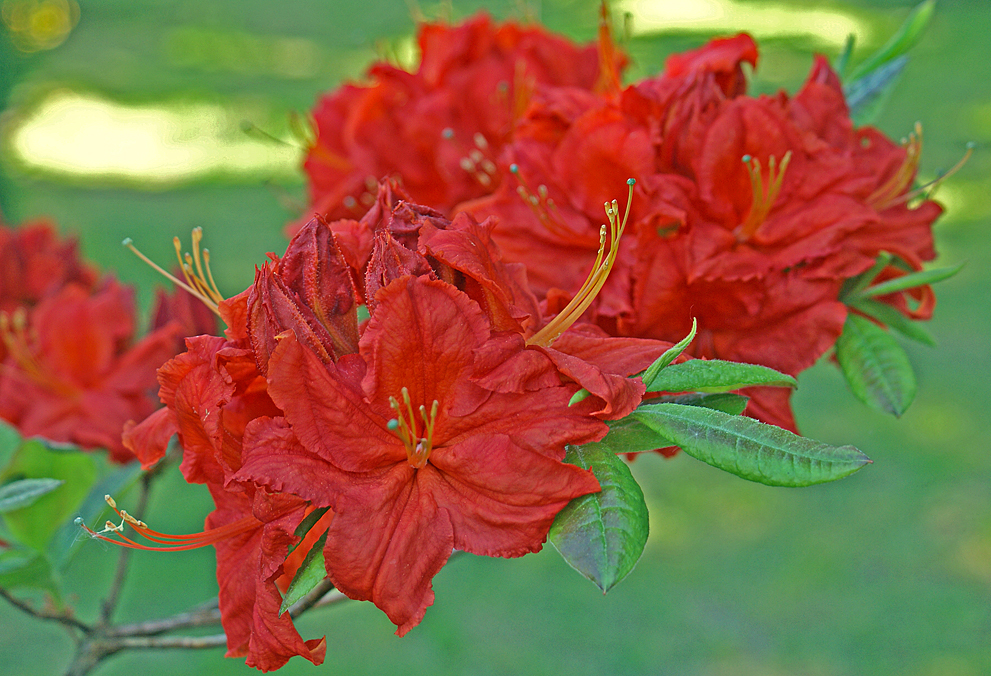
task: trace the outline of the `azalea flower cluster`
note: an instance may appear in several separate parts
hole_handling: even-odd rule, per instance
[[[323,98],[314,114],[317,135],[304,164],[311,179],[312,214],[292,226],[289,247],[259,268],[249,289],[225,299],[191,261],[185,270],[193,292],[227,324],[225,334],[194,336],[157,371],[162,408],[124,430],[123,446],[148,469],[164,458],[172,436],[178,435],[186,481],[205,485],[216,503],[202,534],[169,536],[118,510],[122,522],[93,535],[148,549],[123,533],[125,526],[169,550],[215,545],[220,608],[229,654],[267,672],[298,654],[318,665],[326,658],[326,640],[300,637],[282,596],[296,572],[319,552],[329,581],[346,597],[374,602],[404,634],[418,624],[433,601],[432,579],[456,551],[511,558],[540,550],[558,513],[573,500],[601,490],[595,474],[563,461],[568,447],[599,441],[643,403],[646,387],[636,375],[676,358],[670,344],[700,327],[692,356],[756,363],[797,375],[835,344],[849,312],[840,295],[847,281],[873,268],[881,280],[917,270],[934,255],[930,228],[941,207],[913,191],[922,134],[899,147],[877,131],[852,125],[839,79],[821,57],[795,96],[748,97],[745,65],[757,66],[757,47],[745,34],[670,57],[663,73],[625,87],[619,81],[626,59],[613,44],[605,16],[597,45],[581,47],[541,30],[479,17],[454,27],[427,23],[420,30],[421,63],[414,73],[381,62],[369,70],[370,83],[347,85]],[[794,429],[787,393],[750,392],[749,415]],[[911,318],[928,318],[935,297],[921,287],[877,299]],[[28,375],[28,333],[11,318],[3,325],[9,356]],[[630,188],[624,204],[613,198],[623,182]],[[634,450],[650,449],[659,432]]]
[[[184,547],[216,543],[221,610],[230,655],[248,655],[248,664],[265,670],[277,668],[295,654],[320,664],[327,648],[322,640],[303,641],[280,606],[279,580],[289,577],[315,538],[321,537],[327,576],[345,596],[375,602],[404,634],[419,622],[433,599],[431,580],[456,549],[486,556],[514,557],[540,550],[556,514],[573,498],[600,490],[593,474],[563,462],[566,445],[600,440],[608,430],[604,420],[624,417],[640,404],[645,385],[627,376],[642,371],[671,345],[661,341],[611,337],[593,325],[575,325],[595,290],[548,320],[528,287],[523,265],[504,263],[491,237],[493,227],[463,214],[450,221],[432,209],[403,200],[395,185],[379,185],[373,206],[360,220],[310,221],[295,235],[286,252],[261,267],[251,288],[217,305],[228,327],[224,337],[202,336],[187,340],[187,349],[159,371],[164,408],[125,434],[125,442],[147,468],[164,456],[169,438],[177,431],[184,450],[181,469],[189,482],[206,484],[217,503],[202,535],[171,539],[125,517],[146,538]],[[611,211],[610,252],[603,251],[589,284],[600,285],[612,266],[623,224]],[[316,510],[325,510],[301,547],[298,526]],[[590,394],[576,404],[572,399],[583,387]],[[370,318],[359,322],[358,308],[364,305]]]
[[[86,448],[107,448],[113,461],[123,463],[134,459],[121,442],[121,434],[126,421],[143,419],[158,406],[154,393],[156,368],[180,350],[183,336],[200,331],[205,324],[193,320],[203,314],[180,296],[160,296],[152,331],[135,342],[136,320],[133,290],[108,275],[101,279],[94,267],[79,258],[74,241],[59,241],[52,224],[40,221],[13,228],[0,224],[0,411],[0,418],[17,427],[24,436],[36,435]]]
[[[615,270],[592,308],[591,320],[610,334],[676,340],[687,333],[696,317],[701,328],[691,354],[766,365],[795,376],[810,366],[837,342],[849,310],[839,297],[844,282],[870,269],[883,251],[894,256],[877,277],[885,280],[915,271],[934,256],[931,227],[942,208],[913,189],[921,150],[921,130],[899,146],[871,127],[854,128],[839,79],[823,57],[816,57],[809,78],[797,95],[748,96],[745,66],[757,66],[758,48],[747,34],[713,41],[700,49],[670,56],[663,73],[623,87],[619,73],[623,63],[603,23],[595,61],[590,48],[563,47],[557,37],[480,17],[458,26],[427,24],[420,30],[421,67],[412,74],[382,63],[369,69],[370,84],[345,86],[323,98],[314,112],[317,136],[304,164],[310,177],[314,211],[332,218],[369,199],[362,186],[385,174],[396,176],[422,201],[450,215],[462,212],[498,220],[492,234],[507,260],[526,263],[530,288],[555,310],[576,294],[597,252],[600,207],[625,177],[637,178],[630,235],[621,248]],[[787,390],[752,390],[748,415],[794,430]],[[935,298],[926,286],[879,298],[911,319],[929,319]]]

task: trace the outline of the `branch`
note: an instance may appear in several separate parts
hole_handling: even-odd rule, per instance
[[[214,599],[191,610],[170,617],[108,628],[105,634],[110,637],[151,636],[180,629],[212,625],[219,623],[221,618],[217,599]]]
[[[9,591],[4,588],[0,587],[0,595],[12,605],[28,615],[38,619],[54,621],[73,629],[77,629],[87,633],[92,631],[92,627],[64,613],[55,613],[36,609],[29,604],[14,597]]]

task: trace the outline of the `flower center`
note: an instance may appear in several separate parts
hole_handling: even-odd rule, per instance
[[[18,307],[12,313],[0,312],[0,336],[8,354],[24,376],[39,385],[63,396],[72,396],[78,393],[77,388],[57,376],[47,367],[37,359],[32,344],[37,344],[37,334],[29,329],[26,310],[22,307]],[[1,364],[0,368],[12,372],[9,368]]]
[[[396,434],[400,439],[405,447],[409,464],[416,469],[421,469],[427,464],[428,458],[433,446],[433,436],[439,404],[438,400],[433,400],[429,413],[423,404],[418,407],[419,417],[422,421],[423,436],[417,435],[417,417],[410,399],[408,389],[404,386],[401,391],[402,403],[394,397],[390,397],[390,406],[398,416],[389,420],[387,424],[388,429]]]
[[[197,227],[192,230],[192,254],[182,252],[180,239],[176,237],[172,238],[177,260],[186,282],[181,281],[155,263],[137,249],[130,238],[124,239],[122,244],[155,270],[198,299],[212,311],[222,318],[219,309],[219,303],[225,299],[215,284],[210,266],[210,253],[208,249],[201,249],[200,244],[203,236],[202,228]]]
[[[768,174],[766,184],[763,177],[762,166],[759,160],[749,155],[743,156],[742,160],[746,166],[751,182],[753,196],[751,208],[746,219],[735,231],[738,240],[742,242],[750,238],[764,221],[771,210],[781,190],[784,175],[790,161],[792,154],[789,150],[783,157],[779,165],[774,155],[768,158]]]
[[[603,204],[610,224],[607,232],[607,225],[600,226],[600,241],[596,259],[590,274],[581,288],[564,309],[559,313],[545,326],[527,340],[525,344],[548,347],[565,331],[576,322],[593,301],[605,283],[619,253],[619,242],[624,230],[629,216],[635,179],[631,178],[626,182],[630,189],[625,213],[620,223],[619,216],[619,208],[617,200]],[[608,231],[609,247],[608,254],[605,250]]]
[[[497,166],[490,156],[490,146],[486,137],[480,132],[475,132],[472,138],[475,147],[467,149],[458,139],[453,128],[447,127],[442,132],[443,139],[452,142],[462,154],[459,163],[459,167],[485,188],[489,188],[498,172]]]
[[[596,245],[596,239],[588,233],[577,233],[566,225],[554,201],[550,196],[546,185],[542,184],[538,185],[536,191],[531,190],[530,186],[522,175],[518,165],[514,163],[510,165],[510,171],[519,183],[516,189],[517,194],[543,226],[552,234],[565,240],[570,244],[590,247]]]

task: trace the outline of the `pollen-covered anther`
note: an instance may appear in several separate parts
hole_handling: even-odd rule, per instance
[[[192,252],[183,254],[179,237],[173,237],[173,244],[177,260],[185,281],[181,281],[148,258],[135,247],[131,238],[124,239],[122,245],[129,249],[147,264],[174,283],[198,299],[219,317],[219,303],[225,300],[215,283],[210,266],[210,253],[208,249],[201,249],[202,228],[197,227],[192,230]]]
[[[766,184],[763,175],[763,169],[759,160],[749,155],[744,155],[742,160],[746,167],[750,178],[752,190],[752,204],[747,216],[743,223],[736,228],[735,233],[738,240],[742,242],[750,238],[764,221],[770,212],[781,190],[785,173],[793,153],[789,150],[782,158],[779,164],[774,156],[769,156]]]
[[[564,309],[539,331],[528,339],[525,344],[548,347],[565,331],[577,321],[594,300],[605,283],[614,265],[619,252],[619,242],[628,221],[636,179],[630,178],[627,182],[629,190],[626,208],[622,220],[619,219],[619,206],[617,200],[603,203],[609,223],[608,230],[606,225],[600,226],[599,246],[595,262],[591,272],[583,285]],[[606,253],[607,240],[609,244],[609,249]]]
[[[486,154],[490,146],[485,136],[477,131],[473,136],[474,148],[466,149],[458,139],[453,129],[449,127],[442,131],[442,138],[448,141],[453,142],[462,156],[459,161],[459,167],[474,178],[479,184],[486,188],[491,185],[498,169],[496,164]]]
[[[438,400],[433,400],[429,413],[423,404],[418,407],[419,416],[422,421],[423,436],[418,436],[417,431],[417,419],[407,388],[401,388],[402,403],[394,397],[390,397],[390,406],[398,416],[387,421],[387,428],[398,436],[405,447],[409,464],[416,469],[421,469],[427,464],[430,453],[433,447],[433,436],[439,404]]]
[[[516,190],[518,195],[544,227],[553,234],[572,243],[590,245],[594,245],[594,241],[582,241],[588,239],[587,235],[576,233],[565,224],[554,201],[549,195],[549,191],[546,185],[540,184],[534,192],[521,174],[518,164],[510,164],[510,171],[516,178],[519,183]]]

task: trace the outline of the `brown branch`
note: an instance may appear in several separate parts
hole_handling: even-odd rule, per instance
[[[107,628],[106,635],[112,637],[143,636],[152,636],[180,629],[213,625],[219,623],[221,618],[217,598],[190,610],[170,617]]]
[[[7,589],[0,587],[0,595],[12,605],[28,615],[38,619],[53,621],[62,624],[66,627],[82,631],[87,633],[92,631],[92,627],[65,613],[56,613],[43,610],[39,610],[27,603],[13,596]]]

